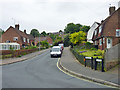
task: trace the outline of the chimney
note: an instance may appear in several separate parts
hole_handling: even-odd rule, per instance
[[[15,29],[19,30],[19,24],[16,24],[15,27]]]
[[[26,34],[26,30],[24,30],[25,35]]]
[[[120,8],[120,0],[118,3],[118,8]]]
[[[109,8],[109,15],[112,15],[115,11],[115,6],[113,6]]]

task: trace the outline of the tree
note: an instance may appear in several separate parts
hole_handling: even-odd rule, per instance
[[[85,26],[85,25],[81,27],[80,30],[81,31],[88,32],[88,31],[90,28],[90,26]]]
[[[0,32],[0,38],[1,36],[4,32],[2,29]]]
[[[72,34],[70,34],[70,40],[75,46],[75,44],[79,45],[80,44],[85,43],[86,37],[86,36],[85,32],[81,31],[77,32],[76,32]]]
[[[70,34],[75,32],[79,32],[81,27],[83,26],[80,24],[69,23],[69,25],[68,23],[64,30],[65,33],[70,33]]]
[[[61,30],[59,30],[59,33],[64,32]]]
[[[51,33],[49,36],[52,38],[53,42],[54,42],[57,36],[58,35],[55,35]]]
[[[32,36],[33,34],[34,39],[36,37],[39,37],[40,34],[38,30],[36,29],[32,29],[30,33]]]
[[[44,30],[41,34],[41,36],[47,36],[47,34]]]
[[[49,44],[46,40],[44,41],[38,42],[37,45],[38,47],[40,42],[42,48],[49,48]]]
[[[62,37],[57,36],[54,43],[52,44],[54,45],[58,45],[59,43],[63,43],[63,41]]]
[[[67,47],[70,45],[70,39],[68,33],[64,38],[64,46]]]

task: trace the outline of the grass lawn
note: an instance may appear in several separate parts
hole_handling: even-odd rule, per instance
[[[96,50],[98,51],[92,50],[86,50],[86,52],[80,53],[81,55],[89,57],[98,58],[96,57],[100,58],[103,58],[104,51]]]
[[[81,55],[89,57],[97,58],[98,57],[99,58],[103,58],[104,56],[104,50],[102,50],[98,49],[98,50],[94,48],[82,48],[78,46],[73,49]]]

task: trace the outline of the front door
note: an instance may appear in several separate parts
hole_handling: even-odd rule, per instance
[[[112,46],[112,38],[107,38],[107,48],[111,48]]]

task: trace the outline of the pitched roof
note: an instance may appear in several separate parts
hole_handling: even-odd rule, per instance
[[[95,34],[93,35],[93,38],[92,38],[93,40],[98,38],[103,37],[103,30],[104,30],[104,26],[114,14],[118,12],[118,10],[120,10],[120,8],[118,8],[116,11],[112,13],[110,16],[107,17],[105,20],[102,20],[101,24],[99,24],[99,26],[97,27],[97,34],[96,35]],[[100,36],[98,37],[98,32],[99,32],[98,28],[102,25],[103,25],[102,31],[101,32]],[[95,32],[94,33],[95,33]]]

